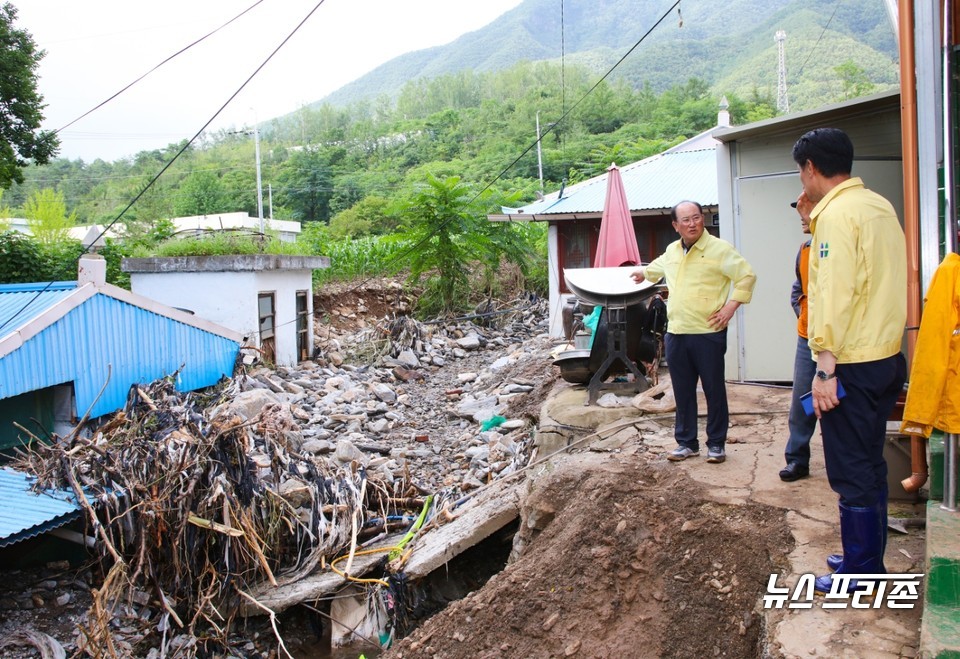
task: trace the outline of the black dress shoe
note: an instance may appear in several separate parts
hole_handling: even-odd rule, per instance
[[[783,469],[779,472],[779,476],[782,481],[791,482],[809,476],[809,468],[801,465],[795,462],[791,462]]]

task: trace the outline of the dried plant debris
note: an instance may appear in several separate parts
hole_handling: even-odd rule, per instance
[[[344,642],[353,637],[381,642],[403,632],[407,591],[404,562],[434,528],[451,520],[450,511],[494,481],[523,470],[532,458],[532,422],[553,378],[545,329],[546,301],[517,300],[480,327],[475,317],[425,324],[403,315],[360,321],[346,333],[317,322],[315,359],[290,367],[241,369],[233,378],[204,392],[178,393],[171,378],[131,389],[126,407],[98,426],[82,423],[71,433],[22,455],[15,466],[38,477],[36,488],[58,487],[74,491],[85,512],[86,534],[96,539],[97,563],[83,592],[94,595],[88,611],[66,627],[79,629],[74,640],[58,635],[69,655],[100,657],[252,656],[244,615],[265,613],[275,634],[270,652],[285,656],[277,613],[296,602],[308,608],[318,595],[305,594],[315,581],[330,578],[336,589],[352,582],[361,608],[377,610],[362,627],[342,628]]]
[[[170,377],[146,387],[133,387],[126,408],[88,438],[77,432],[22,456],[17,467],[38,475],[37,488],[72,488],[87,514],[88,533],[97,537],[104,576],[81,634],[78,648],[91,657],[144,656],[149,648],[161,646],[163,656],[187,657],[230,645],[229,632],[242,602],[258,585],[288,583],[348,552],[356,552],[358,544],[392,530],[407,529],[420,513],[425,501],[417,488],[401,479],[387,484],[362,467],[334,469],[327,461],[295,452],[283,436],[290,423],[281,406],[269,405],[247,422],[226,405],[207,409],[196,396],[177,392]],[[236,381],[218,391],[221,401],[229,401],[235,393]],[[113,620],[123,618],[127,638],[118,637]],[[131,638],[148,647],[131,647]],[[131,623],[140,627],[130,635]],[[209,417],[206,409],[219,411]]]

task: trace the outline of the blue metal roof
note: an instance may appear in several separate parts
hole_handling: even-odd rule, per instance
[[[181,369],[176,385],[179,390],[188,391],[215,384],[222,377],[232,375],[239,344],[231,339],[182,323],[154,312],[103,294],[95,294],[26,340],[19,348],[0,358],[0,399],[67,382],[73,382],[78,417],[89,411],[94,418],[123,408],[131,384],[151,382]]]
[[[5,335],[25,324],[42,313],[60,302],[77,289],[77,281],[62,282],[15,284],[0,285],[0,337]]]
[[[35,478],[27,474],[3,466],[0,470],[0,510],[0,549],[60,527],[79,517],[81,510],[75,499],[73,492],[48,490],[39,494],[32,491],[31,486]]]
[[[73,383],[77,417],[89,411],[92,418],[123,408],[131,384],[148,383],[179,371],[176,387],[184,392],[215,384],[222,376],[231,376],[240,345],[232,331],[186,315],[166,306],[109,285],[78,287],[75,281],[0,286],[0,399],[65,383]]]
[[[705,206],[716,206],[719,202],[716,156],[716,147],[697,150],[666,152],[622,167],[620,171],[631,212],[669,209],[680,200],[687,199],[695,200]],[[565,189],[563,198],[558,200],[555,192],[544,199],[516,209],[504,208],[503,213],[509,215],[535,216],[539,219],[549,219],[552,215],[602,214],[607,188],[607,173],[598,176]]]

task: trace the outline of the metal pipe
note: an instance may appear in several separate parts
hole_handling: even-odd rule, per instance
[[[957,512],[957,482],[958,460],[958,440],[960,440],[960,435],[954,434],[946,434],[944,437],[944,481],[943,500],[941,504],[941,509],[953,512]]]
[[[899,37],[898,5],[897,0],[885,0],[884,4],[888,15],[892,30],[894,33],[895,37]],[[899,38],[898,39],[897,38],[899,48]]]
[[[913,493],[918,491],[926,482],[928,478],[928,468],[926,456],[926,441],[924,437],[916,435],[911,435],[911,464],[912,472],[911,476],[901,480],[901,485],[907,493]]]
[[[78,532],[63,528],[59,528],[50,531],[50,535],[72,542],[83,545],[89,548],[95,547],[97,542],[96,538],[82,534]]]
[[[254,125],[255,150],[256,166],[256,176],[257,198],[258,207],[259,229],[261,234],[265,234],[265,226],[263,210],[263,200],[261,174],[260,149],[259,131],[256,122]]]
[[[540,193],[543,194],[544,190],[541,145],[541,132],[539,118],[540,111],[538,110],[536,114],[537,150],[538,166],[538,177],[540,185]]]
[[[903,205],[907,266],[907,327],[919,326],[921,310],[921,291],[919,253],[919,183],[917,119],[916,63],[914,37],[913,0],[902,0],[900,4],[899,38],[900,46],[902,161],[903,165]],[[916,338],[916,332],[908,332],[906,339],[908,361],[912,364]]]
[[[922,221],[920,227],[920,259],[922,290],[926,291],[941,260],[941,201],[939,189],[943,158],[942,154],[944,126],[942,118],[942,54],[940,30],[941,7],[939,2],[920,2],[914,4],[915,60],[916,70],[925,73],[916,77],[918,110],[917,125],[920,187],[919,205]]]

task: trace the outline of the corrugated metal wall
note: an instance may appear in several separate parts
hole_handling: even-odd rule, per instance
[[[28,341],[20,348],[0,360],[0,397],[6,397],[70,381],[74,382],[78,415],[83,415],[92,404],[91,416],[95,417],[118,410],[124,405],[131,384],[150,382],[168,375],[183,367],[176,384],[179,390],[191,390],[215,384],[221,377],[231,375],[239,347],[236,342],[101,294],[94,296]],[[106,382],[103,394],[97,399],[98,394]]]

